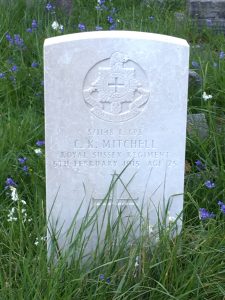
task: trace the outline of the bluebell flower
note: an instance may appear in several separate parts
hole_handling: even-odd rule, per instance
[[[27,167],[25,164],[22,168],[22,170],[26,173],[30,172],[29,171],[28,165]]]
[[[151,21],[152,21],[156,18],[154,16],[150,16],[149,19]]]
[[[205,170],[205,166],[200,160],[196,160],[198,161],[195,161],[196,169],[197,167],[198,171],[200,171]]]
[[[48,4],[47,2],[46,8],[48,12],[49,10],[49,12],[53,10],[54,8],[54,7],[50,2]]]
[[[43,140],[38,140],[36,143],[37,146],[40,147],[44,145],[45,145],[45,141]]]
[[[36,62],[32,62],[31,67],[34,68],[38,67],[38,63]]]
[[[7,73],[0,73],[0,79],[3,78],[5,78],[6,74]]]
[[[11,69],[12,72],[17,72],[18,71],[18,67],[15,65],[13,65]]]
[[[104,280],[105,279],[105,275],[104,274],[100,274],[99,276],[99,280]]]
[[[224,51],[220,51],[219,58],[222,59],[225,57],[225,52]]]
[[[205,187],[208,187],[206,188],[211,189],[215,188],[215,183],[213,181],[209,180],[208,180],[204,183]]]
[[[78,29],[81,31],[84,31],[86,28],[84,24],[83,23],[79,23],[78,25]]]
[[[33,28],[28,28],[27,27],[26,32],[31,33],[33,32],[32,29]]]
[[[11,44],[13,45],[14,44],[14,40],[13,39],[9,33],[7,33],[6,36],[7,41]]]
[[[209,212],[204,208],[200,208],[199,211],[199,218],[202,220],[211,219],[209,218],[214,218],[215,216],[215,214],[211,212]]]
[[[225,214],[225,205],[222,201],[218,201],[218,205],[220,206],[220,209],[223,214]]]
[[[24,164],[27,160],[27,158],[25,157],[20,157],[19,156],[18,161],[20,164]]]
[[[99,5],[103,5],[104,4],[106,0],[99,0],[97,2]]]
[[[18,46],[19,47],[23,47],[24,46],[24,42],[22,38],[21,38],[19,34],[15,34],[14,37],[14,44]]]
[[[115,23],[114,22],[114,20],[112,16],[107,16],[107,21],[111,24]]]
[[[14,180],[10,177],[9,176],[6,180],[5,185],[6,183],[6,187],[11,187],[9,186],[17,187],[17,185]]]
[[[36,20],[32,20],[32,24],[31,25],[32,29],[37,29],[38,25],[37,21]]]
[[[107,278],[106,279],[106,283],[110,284],[111,281],[109,277]]]

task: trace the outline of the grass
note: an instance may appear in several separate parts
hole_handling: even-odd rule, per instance
[[[54,262],[54,257],[47,262],[46,239],[44,151],[43,146],[37,146],[36,141],[44,139],[43,59],[42,54],[44,38],[63,34],[52,29],[51,24],[55,20],[64,25],[64,34],[78,32],[78,24],[83,23],[87,30],[95,30],[96,25],[102,26],[105,31],[110,25],[107,21],[108,12],[95,10],[96,1],[73,0],[73,12],[69,17],[56,7],[55,13],[45,11],[46,1],[34,1],[33,5],[26,6],[25,1],[20,0],[16,1],[10,0],[5,6],[4,1],[0,1],[0,73],[5,73],[0,80],[0,115],[1,119],[0,132],[1,143],[0,178],[1,187],[0,196],[1,219],[0,226],[0,299],[129,299],[213,299],[217,300],[225,298],[225,216],[217,205],[218,200],[225,201],[225,167],[224,163],[225,155],[225,103],[225,58],[221,57],[221,51],[225,51],[225,39],[223,33],[216,33],[210,28],[198,29],[186,16],[181,22],[175,19],[174,12],[185,12],[185,1],[166,0],[161,5],[157,1],[117,0],[105,4],[117,9],[114,15],[118,30],[131,30],[152,32],[172,35],[186,39],[191,46],[190,69],[195,60],[195,70],[202,78],[201,84],[190,85],[188,108],[190,113],[204,112],[209,126],[209,135],[204,141],[195,136],[187,136],[186,158],[188,167],[185,178],[184,224],[181,234],[171,239],[172,227],[166,228],[159,223],[159,241],[155,244],[147,226],[142,228],[142,236],[130,242],[129,235],[133,228],[128,223],[121,236],[117,236],[121,226],[121,214],[113,223],[108,221],[103,247],[97,247],[92,259],[81,260],[86,240],[84,233],[85,226],[96,225],[95,220],[87,217],[84,221],[72,247],[73,257],[69,264],[65,256],[59,257],[57,266]],[[10,177],[15,181],[20,201],[13,201],[10,188],[5,189],[5,180]],[[8,32],[12,36],[19,33],[26,47],[13,45],[5,38]],[[199,220],[199,208],[205,208],[216,215],[213,219]],[[18,157],[26,157],[29,175],[22,169],[22,165],[18,161]],[[38,28],[31,33],[25,30],[31,27],[33,19],[37,20]],[[195,164],[195,160],[201,160],[206,167],[199,172]],[[215,184],[215,188],[209,189],[203,183],[211,179]],[[201,95],[205,92],[212,95],[212,99],[204,101]],[[18,72],[11,71],[14,65],[18,66]],[[10,211],[15,220],[8,221]],[[38,67],[31,67],[32,62],[38,62]],[[38,155],[36,149],[43,152]]]

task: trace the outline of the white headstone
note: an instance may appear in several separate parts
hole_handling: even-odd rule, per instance
[[[73,34],[46,39],[44,47],[45,81],[46,162],[47,210],[50,227],[61,229],[59,240],[63,241],[63,234],[69,227],[79,207],[78,219],[82,220],[90,203],[96,207],[102,203],[112,181],[116,182],[107,204],[128,207],[131,215],[138,206],[147,214],[151,223],[155,224],[158,220],[157,211],[164,212],[167,202],[171,203],[169,210],[171,216],[177,218],[183,209],[183,199],[187,102],[189,47],[186,41],[178,38],[148,33],[120,31],[105,31]],[[127,167],[118,179],[118,174]],[[178,225],[183,222],[179,218]]]

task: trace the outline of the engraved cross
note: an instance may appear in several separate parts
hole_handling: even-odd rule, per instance
[[[113,83],[108,83],[108,86],[114,88],[115,90],[113,91],[118,92],[118,88],[121,88],[125,86],[123,83],[119,83],[118,77],[116,77],[115,76],[114,81]]]

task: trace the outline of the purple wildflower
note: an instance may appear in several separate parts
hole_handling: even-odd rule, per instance
[[[10,41],[12,39],[9,33],[7,33],[6,36],[7,41]]]
[[[22,170],[26,173],[28,173],[29,169],[28,166],[24,165],[22,168]]]
[[[224,51],[220,51],[219,58],[222,59],[225,57],[225,52]]]
[[[103,27],[101,26],[96,26],[95,30],[96,28],[96,32],[97,31],[103,30]]]
[[[27,160],[27,158],[25,157],[20,157],[19,156],[18,161],[20,164],[24,164]]]
[[[7,33],[6,36],[7,41],[11,44],[13,45],[14,44],[14,40],[13,39],[9,33]]]
[[[98,0],[97,3],[98,1],[98,5],[103,5],[104,4],[106,0]]]
[[[208,180],[204,183],[205,187],[208,187],[206,188],[211,189],[215,188],[215,183],[213,181],[209,180]]]
[[[45,141],[43,140],[38,140],[36,143],[37,146],[40,147],[44,145],[45,145]]]
[[[192,67],[195,67],[193,68],[198,69],[200,66],[198,62],[194,61],[192,61]]]
[[[53,5],[49,2],[48,4],[47,2],[46,8],[48,12],[49,10],[49,12],[53,10],[54,9]]]
[[[7,187],[11,186],[16,187],[17,185],[14,180],[10,177],[9,176],[6,180],[5,185],[6,183],[6,187]]]
[[[17,72],[18,71],[18,67],[15,65],[13,65],[11,69],[12,72]]]
[[[36,62],[32,62],[31,67],[34,68],[38,67],[38,63]]]
[[[205,165],[199,160],[197,160],[196,162],[195,160],[196,169],[197,167],[198,171],[201,171],[205,169]]]
[[[105,279],[105,275],[104,274],[100,274],[99,276],[99,280],[104,280]]]
[[[31,33],[32,33],[32,28],[28,28],[27,27],[26,32]]]
[[[114,20],[112,16],[108,16],[107,19],[107,21],[111,24],[115,23],[114,22]]]
[[[199,217],[201,220],[205,220],[210,218],[214,218],[215,216],[215,214],[211,212],[209,212],[204,208],[200,208],[199,211]]]
[[[79,23],[78,25],[78,29],[81,31],[84,31],[86,28],[84,24],[83,23]]]
[[[21,38],[19,34],[15,34],[14,37],[14,44],[18,46],[19,47],[23,47],[24,46],[24,42],[22,38]]]
[[[5,77],[6,74],[4,73],[0,73],[0,79]]]
[[[111,281],[109,277],[107,278],[106,279],[106,283],[110,284]]]
[[[37,29],[38,25],[37,21],[36,20],[32,20],[32,24],[31,25],[32,29]]]
[[[218,201],[218,205],[220,206],[220,209],[223,214],[225,214],[225,205],[222,201]]]

